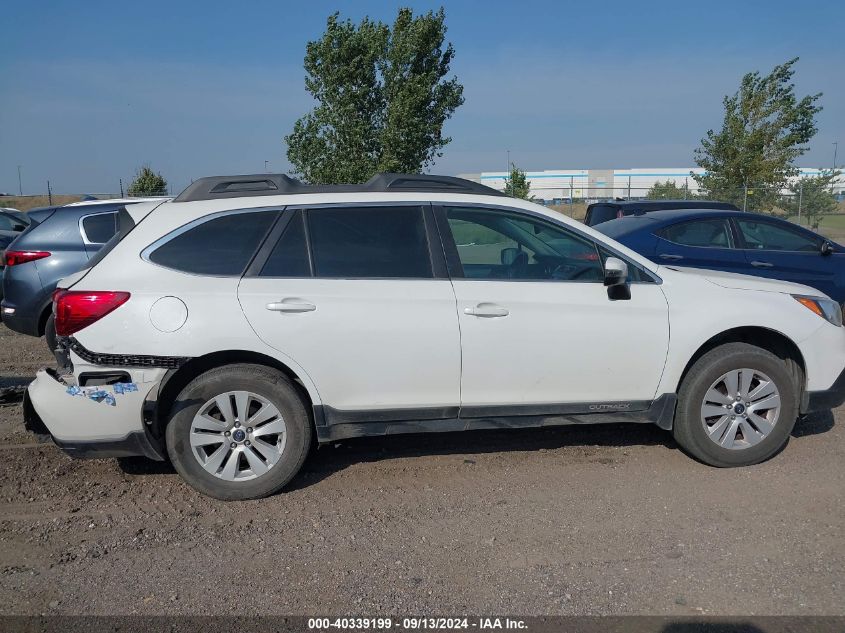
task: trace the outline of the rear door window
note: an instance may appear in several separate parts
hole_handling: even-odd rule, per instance
[[[729,248],[733,246],[730,229],[727,219],[708,219],[706,220],[694,220],[672,225],[661,230],[657,234],[668,241],[684,246],[696,247]]]
[[[307,210],[306,214],[314,271],[316,277],[341,278],[433,278],[433,272],[422,209],[418,206],[379,206],[368,207],[317,208]]]
[[[107,213],[99,213],[86,216],[81,219],[81,227],[83,238],[87,244],[94,244],[101,245],[106,243],[114,236],[117,231],[117,212],[109,212]]]
[[[279,213],[273,210],[228,213],[203,220],[178,230],[172,237],[167,237],[163,243],[153,245],[146,256],[149,261],[162,266],[180,271],[198,275],[225,276],[241,276]]]
[[[266,277],[311,277],[311,271],[303,217],[301,211],[296,211],[260,271],[259,276]]]

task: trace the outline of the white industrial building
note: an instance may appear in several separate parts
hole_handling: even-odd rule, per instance
[[[531,195],[550,204],[575,199],[643,198],[656,182],[672,182],[679,187],[687,187],[691,194],[697,194],[700,188],[691,174],[703,174],[705,170],[698,168],[658,168],[607,169],[565,169],[534,171],[525,173],[530,184]],[[460,175],[461,177],[502,190],[510,173],[502,171]],[[800,168],[800,177],[818,176],[822,170],[809,168]],[[833,193],[845,194],[845,177],[840,176]]]

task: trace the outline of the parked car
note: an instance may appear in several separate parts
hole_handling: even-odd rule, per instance
[[[845,303],[845,247],[798,225],[775,217],[754,213],[692,209],[659,211],[615,220],[599,225],[598,230],[657,263],[725,271],[802,283],[822,292],[841,304]]]
[[[608,221],[632,215],[641,215],[661,210],[674,209],[711,209],[740,211],[735,205],[729,203],[714,201],[688,200],[634,200],[630,201],[613,201],[592,203],[588,206],[584,222],[589,226],[595,226]]]
[[[840,306],[808,286],[712,271],[678,270],[655,263],[602,234],[534,203],[507,197],[482,185],[451,177],[383,174],[360,186],[306,186],[282,175],[262,175],[199,179],[172,201],[143,203],[121,210],[121,233],[86,268],[62,281],[54,297],[60,371],[40,370],[24,400],[25,425],[32,431],[51,434],[56,444],[74,456],[168,455],[180,475],[200,492],[222,499],[250,499],[277,492],[299,471],[312,443],[372,435],[614,422],[651,423],[670,431],[686,451],[712,466],[741,466],[767,460],[785,445],[799,413],[830,408],[845,401],[845,333]]]
[[[10,243],[25,229],[29,222],[27,216],[16,209],[4,207],[0,209],[0,276],[2,275],[5,264],[4,252]],[[0,302],[3,298],[3,292],[2,283],[0,283]]]
[[[32,336],[46,336],[52,350],[56,341],[51,317],[52,307],[51,295],[59,279],[85,267],[89,260],[117,231],[117,212],[125,206],[137,203],[140,199],[79,203],[35,209],[28,213],[30,224],[20,233],[16,233],[16,239],[6,246],[2,284],[3,288],[0,312],[3,323],[12,330]]]
[[[22,231],[29,225],[30,221],[26,213],[14,208],[8,207],[0,207],[0,230],[12,230],[18,232]],[[12,227],[12,229],[7,228],[10,223]]]

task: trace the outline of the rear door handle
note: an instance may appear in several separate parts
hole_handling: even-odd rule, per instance
[[[267,310],[288,313],[298,313],[315,311],[317,306],[309,302],[290,299],[284,299],[279,302],[272,302],[265,305]]]
[[[762,261],[752,261],[751,264],[752,266],[760,268],[772,268],[773,264],[768,262]]]
[[[506,308],[490,303],[481,303],[474,307],[468,307],[464,309],[464,314],[484,318],[495,318],[508,316],[509,312]]]
[[[660,257],[662,259],[675,261],[684,259],[684,257],[680,255],[670,254],[661,254]]]

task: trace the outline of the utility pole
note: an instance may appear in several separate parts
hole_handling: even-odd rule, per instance
[[[631,177],[629,174],[628,178],[627,197],[628,200],[632,199],[631,198]]]
[[[799,182],[799,190],[798,213],[798,223],[800,226],[801,222],[802,203],[803,199],[803,178]]]
[[[123,198],[124,196],[124,190],[122,180],[122,178],[119,179],[120,187],[120,197]]]
[[[834,150],[833,167],[833,171],[835,171],[837,166],[837,158],[838,146],[838,142],[833,142]]]
[[[268,173],[269,173],[269,169],[268,167],[269,161],[267,160],[265,160],[264,163],[265,172]]]
[[[22,196],[21,174],[21,165],[18,165],[17,168],[18,173],[19,189],[19,195]]]
[[[48,201],[50,206],[52,206],[52,195],[50,182],[48,179],[47,183],[48,193]]]

